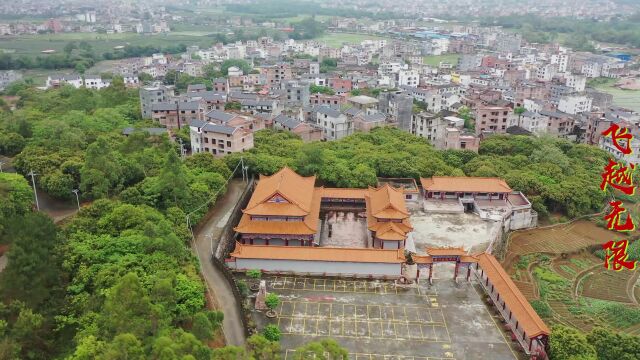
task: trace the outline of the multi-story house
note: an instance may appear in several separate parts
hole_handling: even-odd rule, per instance
[[[328,106],[322,105],[324,106],[318,106],[313,109],[315,115],[316,125],[320,126],[323,130],[323,138],[329,140],[338,140],[352,134],[354,131],[353,121],[349,119],[346,115]]]
[[[398,76],[397,81],[397,85],[400,86],[417,87],[420,82],[420,76],[418,72],[414,70],[400,70],[397,75]]]
[[[84,79],[84,85],[86,88],[98,90],[105,88],[111,85],[111,81],[106,79],[102,79],[102,77],[98,75],[86,75]]]
[[[577,114],[591,111],[592,99],[584,95],[570,95],[561,97],[558,106],[558,110],[570,114]]]
[[[501,134],[506,133],[507,126],[509,128],[512,111],[509,107],[502,106],[480,105],[475,111],[475,127],[476,135],[480,135],[484,132],[499,133]]]
[[[317,141],[322,140],[323,136],[323,129],[315,125],[300,121],[291,117],[282,114],[277,116],[273,120],[273,128],[277,130],[285,130],[293,133],[301,137],[302,140],[306,142],[313,141]]]
[[[221,125],[199,120],[194,120],[189,124],[190,128],[191,147],[193,153],[208,152],[216,156],[223,156],[230,153],[239,152],[243,152],[253,148],[253,133],[251,130],[227,125]]]
[[[401,91],[390,92],[384,91],[379,94],[378,99],[378,110],[382,113],[386,114],[392,118],[397,123],[397,127],[405,131],[410,132],[411,130],[412,115],[413,109],[413,98],[409,95]]]
[[[140,101],[141,105],[142,119],[150,119],[152,116],[152,107],[154,104],[168,102],[174,95],[174,88],[171,86],[158,85],[160,86],[146,87],[141,87],[139,91]]]
[[[280,63],[275,65],[260,68],[261,74],[265,75],[266,85],[273,87],[277,87],[283,81],[292,79],[292,72],[289,64],[285,63]]]
[[[193,101],[182,101],[172,102],[156,103],[152,105],[152,119],[170,129],[180,129],[185,126],[186,126],[193,120],[201,120],[204,114],[206,107],[206,103],[202,100],[197,100]]]

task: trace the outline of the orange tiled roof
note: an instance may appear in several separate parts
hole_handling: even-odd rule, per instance
[[[379,221],[378,218],[374,217],[370,210],[371,208],[371,197],[366,195],[365,200],[367,211],[367,223],[368,229],[375,232],[375,236],[383,240],[391,240],[402,241],[406,239],[408,233],[413,229],[410,224],[408,216],[405,216],[400,223],[385,221]]]
[[[310,204],[310,208],[308,214],[304,216],[303,221],[261,221],[251,220],[250,214],[244,213],[238,225],[234,230],[239,233],[256,234],[285,235],[311,235],[317,233],[319,219],[320,205],[322,193],[320,188],[316,188],[312,193],[312,200]],[[270,215],[278,215],[271,212]]]
[[[490,177],[437,177],[435,176],[430,178],[422,178],[420,179],[423,189],[433,191],[456,192],[483,192],[500,193],[511,192],[512,190],[503,179]]]
[[[429,255],[434,256],[448,256],[446,255],[455,256],[459,256],[466,255],[466,251],[461,247],[457,247],[453,248],[427,248],[426,250]]]
[[[235,251],[229,255],[234,258],[257,259],[286,260],[317,261],[340,262],[381,263],[395,263],[400,264],[406,261],[402,250],[388,250],[361,248],[310,247],[284,246],[246,245],[236,243]]]
[[[251,220],[249,214],[243,214],[239,223],[234,229],[237,233],[254,234],[285,235],[311,235],[316,233],[316,230],[309,227],[305,221],[298,221],[294,222],[290,221],[261,221]]]
[[[391,240],[402,241],[406,239],[406,231],[403,231],[399,226],[401,223],[398,224],[390,222],[380,223],[377,230],[375,234],[378,239],[385,240]]]
[[[550,335],[550,330],[538,315],[524,296],[513,282],[494,256],[490,254],[484,253],[477,256],[478,262],[491,282],[497,290],[503,300],[511,311],[528,337],[535,337],[542,334],[546,335]]]
[[[254,215],[280,215],[301,216],[308,213],[311,209],[314,191],[315,176],[307,177],[303,177],[297,174],[288,167],[284,167],[279,171],[271,176],[261,176],[244,213]],[[276,195],[278,195],[285,199],[289,203],[268,203],[268,201]]]
[[[367,193],[367,189],[338,188],[323,188],[322,191],[323,192],[322,197],[327,198],[350,199],[363,199]]]
[[[403,192],[387,184],[377,189],[369,188],[368,195],[369,199],[367,211],[377,218],[394,219],[405,219],[409,214],[406,208]]]

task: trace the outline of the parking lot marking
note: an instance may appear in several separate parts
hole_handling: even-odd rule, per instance
[[[445,357],[438,357],[412,356],[398,355],[386,354],[364,353],[349,353],[349,358],[356,360],[376,360],[380,359],[387,360],[455,360],[452,353],[445,353]],[[291,360],[295,351],[294,349],[286,349],[284,360]]]
[[[436,289],[426,289],[419,285],[416,288],[417,293],[408,291],[398,288],[392,283],[379,281],[357,280],[323,279],[310,278],[273,276],[270,283],[273,289],[286,290],[329,291],[347,293],[371,293],[384,295],[389,294],[408,296],[413,296],[426,297],[431,300],[436,300],[432,298],[438,295]]]

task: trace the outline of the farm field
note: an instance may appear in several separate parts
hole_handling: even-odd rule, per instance
[[[72,41],[86,41],[93,47],[96,52],[100,54],[104,52],[111,51],[117,46],[134,45],[149,45],[166,47],[179,44],[209,46],[213,43],[213,39],[210,39],[205,32],[200,32],[188,31],[183,33],[158,34],[150,35],[143,35],[131,33],[109,34],[87,33],[71,33],[40,35],[31,35],[7,37],[0,38],[0,52],[5,52],[17,55],[31,55],[29,56],[41,55],[42,50],[54,50],[57,52],[61,52],[66,44]]]
[[[375,40],[388,39],[388,38],[372,35],[361,34],[343,33],[327,33],[315,39],[315,40],[322,43],[326,43],[326,45],[335,48],[340,48],[343,43],[359,43],[364,40]]]
[[[511,235],[507,253],[503,265],[525,297],[529,300],[542,318],[549,324],[563,324],[588,332],[594,327],[609,326],[630,334],[640,335],[640,287],[638,281],[640,270],[615,272],[603,268],[603,260],[590,252],[606,240],[619,238],[619,235],[598,227],[595,223],[585,220],[555,227],[516,232]]]
[[[607,79],[607,81],[598,81],[593,83],[593,87],[599,90],[613,95],[613,104],[619,106],[631,109],[631,110],[640,111],[640,90],[623,90],[618,88],[614,86],[617,80],[615,79]]]
[[[444,62],[449,63],[456,65],[460,56],[461,55],[455,54],[446,54],[444,55],[436,55],[424,56],[423,59],[423,63],[427,65],[435,66],[439,66],[440,62]]]

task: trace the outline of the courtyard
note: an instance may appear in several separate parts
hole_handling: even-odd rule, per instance
[[[411,223],[414,229],[413,234],[416,250],[420,254],[425,254],[425,248],[430,247],[462,247],[467,251],[471,250],[471,253],[484,252],[490,243],[498,234],[500,227],[500,222],[482,220],[477,214],[469,213],[456,213],[446,214],[428,213],[422,210],[412,210],[410,218]]]
[[[473,282],[459,280],[457,284],[453,280],[453,264],[437,264],[434,274],[434,283],[431,287],[424,281],[417,287],[405,289],[395,287],[393,282],[285,276],[274,276],[267,279],[268,291],[278,294],[281,300],[277,318],[270,320],[282,330],[281,344],[284,358],[290,358],[296,348],[306,343],[332,337],[349,350],[352,359],[396,359],[400,360],[475,359],[492,359],[497,360],[518,359],[498,326],[499,320],[490,314]]]

